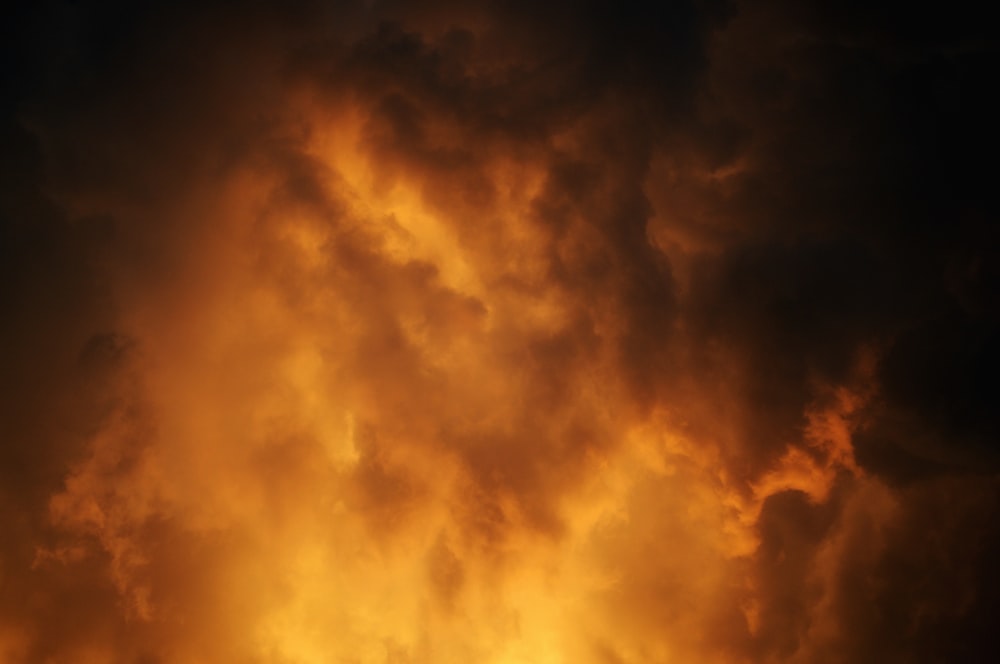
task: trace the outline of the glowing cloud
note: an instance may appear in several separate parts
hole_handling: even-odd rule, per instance
[[[18,93],[31,103],[3,116],[7,171],[22,173],[2,190],[5,330],[0,569],[0,662],[551,664],[924,661],[920,657],[975,657],[997,591],[988,557],[997,550],[995,432],[973,388],[922,411],[941,375],[965,390],[969,363],[959,352],[935,365],[936,342],[975,340],[985,362],[995,330],[973,222],[935,246],[903,247],[909,230],[875,218],[890,206],[867,190],[871,173],[853,173],[877,150],[846,135],[805,154],[799,142],[833,129],[819,98],[845,104],[845,123],[891,153],[887,130],[853,114],[841,86],[849,68],[833,18],[771,6],[563,7],[376,2],[341,8],[307,4],[286,11],[253,2],[240,17],[221,7],[142,9],[113,18],[88,5],[63,17],[83,46],[106,43],[90,30],[108,30],[107,53],[69,52],[81,71]],[[829,191],[859,200],[856,211],[837,206]],[[916,282],[939,254],[943,272]],[[903,202],[906,181],[885,195]]]

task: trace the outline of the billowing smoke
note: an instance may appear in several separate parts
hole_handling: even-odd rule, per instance
[[[349,663],[815,663],[988,661],[1000,588],[994,564],[1000,545],[995,378],[999,370],[997,205],[991,190],[999,111],[988,90],[996,48],[979,8],[953,6],[930,15],[912,7],[693,0],[659,3],[439,2],[275,3],[44,3],[6,11],[0,139],[0,661],[13,664]]]

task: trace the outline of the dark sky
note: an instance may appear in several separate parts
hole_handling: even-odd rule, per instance
[[[512,664],[996,662],[995,616],[1000,615],[1000,430],[995,383],[1000,372],[1000,236],[995,187],[998,154],[997,45],[985,3],[739,2],[369,2],[31,2],[4,8],[0,24],[0,663]]]

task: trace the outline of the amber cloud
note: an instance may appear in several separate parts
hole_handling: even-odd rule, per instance
[[[14,664],[492,664],[801,663],[985,661],[997,599],[997,430],[990,387],[997,368],[996,240],[979,157],[947,152],[974,131],[992,139],[988,110],[973,110],[982,49],[975,22],[917,16],[902,24],[837,8],[794,9],[782,3],[573,4],[378,2],[125,7],[54,3],[14,14],[2,121],[0,390],[0,662]],[[948,91],[949,104],[925,90],[925,79]],[[927,70],[946,51],[951,68]]]

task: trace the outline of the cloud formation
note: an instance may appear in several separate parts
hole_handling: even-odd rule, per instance
[[[0,381],[5,401],[0,416],[0,661],[16,663],[536,663],[988,661],[999,587],[992,561],[1000,551],[994,382],[997,366],[996,203],[989,193],[997,105],[983,89],[996,48],[976,16],[777,2],[576,3],[438,2],[138,4],[51,2],[11,12],[5,44],[0,162]]]

